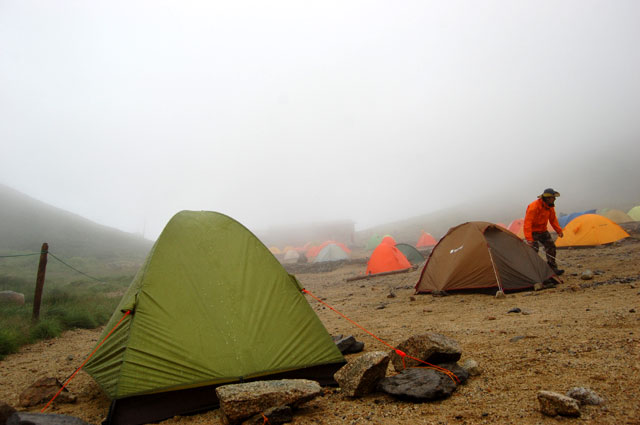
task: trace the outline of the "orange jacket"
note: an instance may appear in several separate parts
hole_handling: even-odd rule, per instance
[[[547,222],[549,222],[556,232],[560,233],[562,230],[557,219],[554,208],[548,206],[542,199],[538,199],[527,206],[523,229],[526,240],[533,241],[532,232],[543,232],[547,230]]]

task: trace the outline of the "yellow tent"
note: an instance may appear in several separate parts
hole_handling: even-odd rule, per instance
[[[603,216],[596,214],[584,214],[572,220],[563,230],[564,236],[556,240],[556,247],[589,246],[595,246],[614,242],[629,237],[629,234],[617,224],[611,220]]]

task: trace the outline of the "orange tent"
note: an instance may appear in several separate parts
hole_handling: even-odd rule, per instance
[[[570,221],[563,230],[564,237],[556,239],[556,247],[587,246],[593,246],[611,243],[626,238],[630,235],[617,224],[611,220],[603,216],[596,214],[584,214]]]
[[[507,228],[510,231],[515,234],[522,239],[524,238],[523,226],[524,224],[524,218],[520,218],[512,221]]]
[[[519,218],[521,219],[516,219],[511,222],[509,226],[505,228],[515,234],[520,238],[525,239],[523,226],[524,224],[524,218]],[[547,231],[552,232],[550,233],[555,233],[555,229],[547,222]],[[502,225],[499,222],[498,225]]]
[[[437,240],[430,234],[423,231],[416,245],[416,248],[431,247],[436,245],[437,244]]]
[[[389,235],[387,235],[381,240],[381,244],[385,244],[389,245],[394,246],[396,245],[396,241]]]
[[[390,237],[385,237],[394,242],[393,244],[383,242],[378,245],[373,252],[367,264],[366,274],[374,274],[410,268],[411,264],[406,257],[395,245],[395,241]]]

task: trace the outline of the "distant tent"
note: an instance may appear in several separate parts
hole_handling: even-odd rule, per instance
[[[494,290],[511,291],[529,288],[548,279],[553,276],[553,272],[546,262],[532,249],[511,232],[491,223],[485,222],[467,222],[450,229],[433,250],[424,266],[419,280],[415,287],[417,293],[427,293],[435,291],[453,291],[462,290],[481,291]]]
[[[410,263],[413,265],[420,264],[425,261],[423,256],[416,248],[408,244],[400,243],[396,244],[396,248],[402,252]]]
[[[395,243],[392,244],[381,242],[374,250],[367,264],[366,274],[374,274],[410,268],[411,264],[405,256],[395,245]],[[393,240],[389,236],[389,240]]]
[[[316,257],[322,248],[319,246],[312,246],[308,248],[305,253],[306,257],[310,259]]]
[[[270,248],[269,246],[269,251],[274,254],[279,255],[277,254],[282,254],[282,252],[279,248],[275,246],[271,246]]]
[[[320,251],[316,257],[314,262],[325,262],[332,261],[349,260],[349,255],[341,247],[336,244],[328,244]]]
[[[640,205],[639,205],[630,209],[627,213],[634,221],[640,221]]]
[[[305,378],[317,380],[325,384],[332,383],[334,374],[344,363],[344,358],[303,294],[299,284],[249,230],[231,218],[219,213],[202,211],[182,211],[171,219],[157,240],[146,260],[117,307],[99,340],[115,329],[84,367],[113,401],[106,424],[141,424],[216,407],[218,403],[214,389],[218,385],[262,379]]]
[[[319,251],[320,251],[330,244],[333,244],[338,246],[348,254],[350,254],[351,250],[344,244],[340,242],[332,240],[328,240],[319,245]]]
[[[423,231],[417,243],[416,244],[416,248],[425,248],[434,246],[437,244],[437,240],[430,234],[426,232]]]
[[[372,250],[376,248],[380,243],[382,239],[381,235],[373,234],[368,240],[365,246],[366,251],[367,250]]]
[[[289,250],[284,254],[283,261],[283,262],[289,264],[298,262],[300,255],[296,250]]]
[[[524,239],[524,232],[523,228],[524,222],[524,218],[520,218],[512,221],[507,228],[510,231],[522,239]]]
[[[524,218],[520,218],[512,221],[509,226],[505,228],[513,233],[521,239],[525,239],[524,232]],[[552,232],[550,233],[555,233],[555,230],[548,222],[547,227],[547,231]]]
[[[564,236],[555,241],[557,247],[588,246],[594,246],[611,243],[629,237],[629,234],[617,224],[611,220],[603,216],[596,214],[583,214],[570,222],[563,230]]]
[[[594,209],[590,209],[592,210],[587,210],[580,212],[574,212],[570,214],[559,217],[558,218],[559,225],[564,229],[567,225],[569,223],[576,218],[585,214],[595,214],[596,210]]]
[[[495,223],[495,224],[505,229],[507,229],[507,225],[501,222],[499,222]]]
[[[625,223],[635,221],[627,214],[620,210],[614,209],[607,209],[604,211],[599,210],[598,214],[610,219],[616,223]]]

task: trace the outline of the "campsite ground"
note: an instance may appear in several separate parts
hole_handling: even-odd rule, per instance
[[[393,345],[415,334],[438,332],[458,340],[463,350],[462,360],[473,357],[484,371],[458,388],[449,399],[437,402],[417,404],[400,401],[379,392],[356,400],[344,397],[337,388],[328,388],[324,396],[311,401],[295,412],[293,424],[408,424],[548,424],[565,423],[640,424],[640,261],[640,242],[636,233],[633,238],[611,246],[559,251],[558,256],[567,270],[563,283],[554,288],[535,292],[520,292],[499,300],[490,295],[470,294],[438,297],[412,294],[420,271],[347,282],[346,278],[362,274],[366,264],[348,264],[330,272],[297,274],[298,278],[307,289],[377,336]],[[97,341],[101,330],[79,330],[65,333],[62,337],[28,346],[0,362],[0,400],[16,406],[19,393],[39,377],[54,376],[64,380],[78,367]],[[581,419],[549,418],[540,414],[536,395],[539,389],[564,393],[573,386],[589,387],[607,400],[604,406],[585,406]],[[48,412],[70,414],[98,425],[106,416],[110,403],[87,373],[80,372],[69,385],[70,391],[79,397],[77,403],[54,405]],[[353,335],[365,344],[365,351],[386,350],[385,346],[327,308],[308,298],[331,334]],[[176,417],[163,422],[167,424],[221,424],[220,412],[216,410],[188,417]],[[579,274],[586,269],[603,272],[590,280],[581,280]],[[526,313],[506,313],[512,307],[518,307]],[[512,343],[515,336],[525,337]]]

